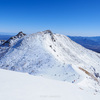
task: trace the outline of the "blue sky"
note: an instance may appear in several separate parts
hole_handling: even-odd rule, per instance
[[[17,33],[20,31],[22,31],[25,33],[34,33],[38,31],[41,31],[49,29],[53,31],[55,33],[59,33],[69,35],[92,36],[100,36],[100,0],[0,0],[0,32]]]

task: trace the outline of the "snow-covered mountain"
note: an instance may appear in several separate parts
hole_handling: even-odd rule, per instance
[[[94,52],[87,49],[76,43],[69,38],[63,35],[57,34],[53,34],[50,30],[46,30],[46,31],[39,32],[35,34],[15,36],[17,38],[11,38],[2,45],[0,49],[0,68],[16,71],[29,73],[29,74],[41,76],[49,78],[63,81],[67,81],[72,83],[76,83],[80,85],[80,86],[93,88],[96,91],[100,91],[99,83],[100,77],[100,54]]]
[[[16,35],[9,38],[7,41],[2,44],[5,46],[10,46],[14,45],[17,41],[26,35],[26,33],[25,35],[22,31],[20,32]]]
[[[74,41],[78,43],[86,48],[94,51],[100,53],[100,36],[92,37],[88,37],[74,36],[67,36],[70,38]]]

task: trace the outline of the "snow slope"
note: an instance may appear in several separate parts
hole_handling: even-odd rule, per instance
[[[42,76],[45,77],[58,80],[71,82],[72,83],[77,83],[81,86],[83,86],[91,88],[95,90],[100,91],[99,83],[100,77],[100,54],[94,52],[84,48],[67,37],[63,35],[55,34],[48,30],[45,31],[36,33],[37,34],[32,34],[28,35],[18,38],[11,40],[10,45],[1,46],[0,53],[1,58],[0,59],[0,67],[4,69],[16,71],[25,72],[34,75]]]
[[[42,78],[44,77],[28,75],[27,73],[21,73],[9,71],[1,69],[0,70],[0,100],[99,100],[100,98],[100,94],[91,90],[85,90],[82,88],[79,87],[81,86],[71,84],[71,83],[60,81],[53,80]]]

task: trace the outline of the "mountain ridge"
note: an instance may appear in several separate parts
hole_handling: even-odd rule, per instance
[[[43,31],[35,34],[31,34],[23,36],[22,38],[18,38],[17,41],[13,41],[11,46],[9,47],[8,45],[4,46],[1,47],[0,54],[1,55],[0,62],[0,67],[4,69],[11,70],[15,71],[26,72],[33,75],[37,75],[45,77],[63,81],[67,81],[73,83],[80,83],[80,81],[85,80],[87,80],[85,84],[88,85],[89,83],[91,87],[97,87],[99,86],[99,79],[100,73],[99,75],[100,70],[100,66],[99,68],[100,62],[100,54],[94,52],[90,50],[86,49],[80,45],[76,43],[69,38],[63,35],[58,34],[54,34],[50,31]],[[2,49],[5,49],[5,53],[2,53]],[[98,82],[94,81],[94,76],[98,81]],[[79,67],[83,69],[85,70],[80,70]],[[87,72],[88,72],[88,74],[84,73]],[[95,84],[98,84],[98,85],[95,86]]]

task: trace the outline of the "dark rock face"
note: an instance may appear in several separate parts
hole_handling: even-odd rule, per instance
[[[49,32],[50,35],[54,34],[50,31],[52,30],[47,30],[42,32],[44,32],[44,34],[48,34]]]
[[[24,37],[26,34],[25,35],[22,31],[20,32],[16,35],[10,38],[5,42],[1,45],[6,46],[10,46],[11,44],[12,39],[13,40],[17,40],[16,39]]]
[[[53,34],[51,30],[42,31],[45,33],[43,34],[50,34],[52,41],[55,42],[56,41]]]
[[[0,40],[0,45],[1,45],[7,40]]]
[[[19,38],[25,36],[26,34],[21,31],[22,32],[19,32],[16,36]]]
[[[95,76],[98,78],[100,78],[100,77],[99,73],[95,73]]]

